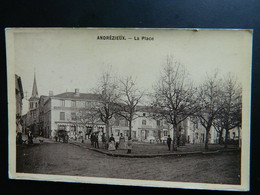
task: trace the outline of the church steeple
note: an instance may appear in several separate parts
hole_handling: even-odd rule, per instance
[[[32,96],[30,97],[38,97],[38,93],[36,81],[36,76],[34,71],[34,79],[32,92]]]
[[[32,95],[29,100],[29,110],[33,110],[38,107],[39,103],[39,100],[37,87],[36,80],[36,75],[34,71],[34,79],[32,91]]]

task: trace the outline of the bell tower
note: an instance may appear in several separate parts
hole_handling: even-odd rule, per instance
[[[34,79],[32,91],[32,94],[29,100],[29,110],[31,110],[36,109],[39,105],[38,106],[39,102],[39,99],[36,80],[36,75],[34,72]]]

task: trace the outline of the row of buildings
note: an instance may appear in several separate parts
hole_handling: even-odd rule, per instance
[[[77,116],[82,109],[88,110],[94,106],[98,106],[99,101],[98,95],[89,93],[80,93],[79,89],[77,89],[73,92],[65,92],[60,94],[54,95],[52,90],[47,97],[43,95],[39,96],[38,93],[35,74],[34,77],[32,94],[28,101],[29,101],[29,110],[26,114],[22,116],[23,126],[23,132],[26,133],[30,130],[35,136],[43,136],[49,138],[54,138],[58,130],[67,130],[70,139],[76,139],[79,137],[83,137],[83,139],[87,139],[90,132],[99,132],[100,136],[105,130],[105,125],[101,120],[97,120],[94,122],[83,122],[78,120]],[[151,117],[151,112],[147,106],[138,106],[137,118],[132,123],[132,137],[134,140],[146,142],[163,141],[167,139],[168,135],[173,136],[172,126],[164,120],[156,120]],[[203,127],[201,127],[199,123],[195,123],[188,119],[179,126],[179,139],[181,142],[192,143],[205,143],[205,131]],[[118,140],[121,133],[125,136],[128,136],[129,130],[128,121],[121,118],[114,118],[110,128],[109,135],[113,134],[116,140]],[[209,135],[209,143],[216,143],[218,139],[218,133],[212,128]],[[229,136],[237,137],[236,130]]]

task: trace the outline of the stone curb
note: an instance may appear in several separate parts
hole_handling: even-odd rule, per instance
[[[215,154],[223,152],[232,152],[241,150],[239,148],[231,149],[220,150],[204,152],[200,151],[190,152],[170,153],[166,154],[116,154],[104,151],[98,150],[100,149],[91,148],[86,146],[82,146],[81,144],[71,142],[68,144],[70,144],[81,147],[85,149],[91,150],[97,152],[108,155],[108,156],[119,157],[137,158],[151,158],[160,157],[177,156],[183,156],[190,155],[203,154],[201,155]]]

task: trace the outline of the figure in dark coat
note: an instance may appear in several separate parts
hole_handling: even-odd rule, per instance
[[[115,143],[115,140],[113,136],[113,133],[109,139],[109,142],[114,141]]]
[[[95,137],[94,133],[91,133],[90,139],[91,143],[91,146],[95,147],[94,146],[94,135]]]
[[[170,152],[171,143],[172,139],[171,140],[170,135],[168,135],[167,142],[168,148]]]
[[[95,134],[94,135],[94,146],[95,148],[99,148],[98,135],[98,133],[97,133]]]
[[[107,142],[106,144],[107,140],[106,135],[104,132],[102,135],[102,140],[103,148],[106,149],[107,148],[106,146]]]
[[[33,144],[33,133],[32,135],[31,131],[29,131],[28,136],[28,144]]]

